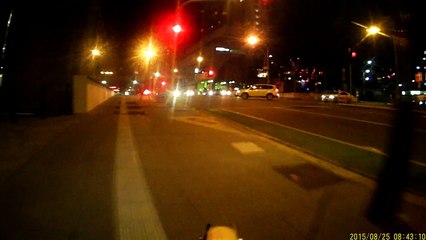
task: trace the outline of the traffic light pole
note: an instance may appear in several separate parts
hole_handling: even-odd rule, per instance
[[[266,45],[265,44],[266,48],[266,66],[267,70],[266,68],[267,72],[267,84],[271,83],[270,82],[270,70],[269,55],[269,47]]]
[[[353,94],[352,91],[352,56],[350,56],[349,59],[350,59],[349,62],[349,93],[352,94]],[[348,53],[351,54],[351,48],[348,48]]]

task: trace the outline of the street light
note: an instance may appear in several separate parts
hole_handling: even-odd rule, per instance
[[[99,71],[100,70],[98,57],[102,56],[101,55],[101,51],[96,47],[91,50],[90,49],[91,53],[92,62],[94,70],[94,76],[97,77],[98,77]]]
[[[148,62],[150,61],[152,57],[156,56],[156,54],[154,50],[150,47],[146,49],[143,53],[144,56],[146,61]]]
[[[204,60],[202,56],[198,56],[197,58],[197,62],[200,63]]]
[[[96,48],[91,50],[92,57],[96,57],[101,55],[101,53],[99,49]]]
[[[265,47],[266,51],[264,60],[266,64],[265,68],[266,68],[267,73],[266,78],[267,76],[267,81],[268,85],[270,82],[270,69],[269,58],[270,54],[269,53],[269,49],[268,45],[264,43],[263,46]],[[259,44],[261,44],[261,40],[257,36],[253,35],[249,35],[246,39],[246,42],[253,47],[254,47]]]
[[[257,36],[250,36],[246,38],[247,42],[247,43],[253,46],[257,44],[260,40]]]
[[[381,29],[376,26],[371,26],[366,29],[368,35],[375,35],[379,33],[380,33]]]
[[[393,48],[394,54],[394,61],[396,72],[397,77],[395,79],[396,81],[395,86],[395,97],[397,101],[399,97],[398,85],[399,87],[398,78],[402,77],[401,76],[401,73],[399,69],[398,54],[397,47],[399,46],[400,48],[401,44],[401,41],[400,43],[401,38],[397,36],[393,35],[385,34],[387,33],[382,32],[380,28],[374,25],[370,26],[369,27],[356,22],[351,22],[354,24],[365,29],[367,33],[364,39],[370,36],[374,36],[378,34],[391,39],[392,41]]]
[[[157,56],[157,50],[153,43],[153,42],[152,38],[150,38],[147,44],[140,49],[140,57],[145,60],[146,66],[145,76],[148,78],[149,88],[153,87],[153,84],[151,79],[150,70],[151,59]]]

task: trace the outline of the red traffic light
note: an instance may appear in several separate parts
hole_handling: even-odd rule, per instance
[[[209,70],[208,72],[208,76],[212,76],[216,73],[212,70]]]
[[[172,27],[172,28],[175,33],[180,33],[182,30],[182,26],[179,24],[177,24]]]
[[[356,52],[352,52],[351,55],[352,58],[354,58],[358,55],[357,54]]]

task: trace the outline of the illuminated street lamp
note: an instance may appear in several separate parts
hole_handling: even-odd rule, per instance
[[[251,45],[253,46],[257,44],[260,40],[257,36],[250,35],[252,36],[247,37],[246,42]]]
[[[141,47],[139,51],[139,55],[145,62],[146,66],[146,70],[144,74],[145,77],[149,84],[150,89],[151,88],[153,87],[153,83],[152,81],[150,67],[151,69],[151,60],[155,57],[157,56],[157,48],[154,46],[152,38],[150,38],[148,43],[144,46]]]
[[[96,57],[101,55],[101,53],[99,49],[96,48],[91,50],[92,57]]]
[[[267,73],[266,78],[267,76],[267,83],[270,83],[270,72],[269,55],[270,57],[269,51],[269,47],[265,44],[262,45],[266,48],[265,58],[264,60],[266,64],[265,68],[266,68]],[[246,42],[253,47],[254,47],[257,45],[261,44],[261,40],[257,36],[253,35],[249,35],[246,39]]]
[[[99,73],[99,60],[97,58],[101,56],[101,52],[96,46],[95,48],[91,50],[91,56],[93,63],[94,71],[94,75],[97,77]]]
[[[197,62],[200,63],[204,60],[202,56],[198,56],[197,58]]]
[[[395,86],[399,86],[398,80],[401,76],[401,75],[398,69],[399,69],[398,57],[397,50],[397,46],[400,45],[400,38],[396,36],[387,34],[383,32],[382,32],[380,28],[374,25],[370,26],[369,27],[356,22],[351,22],[354,24],[365,29],[367,33],[364,39],[370,36],[374,36],[378,34],[389,38],[392,40],[393,49],[394,53],[394,60],[395,66],[397,73],[397,77],[395,78],[396,82]],[[398,100],[399,94],[398,87],[396,87],[395,90],[395,96]]]
[[[143,54],[144,54],[145,59],[148,63],[150,61],[152,57],[156,56],[156,54],[154,50],[150,47],[146,49]]]
[[[366,29],[368,35],[375,35],[379,33],[380,33],[381,29],[376,26],[371,26]]]

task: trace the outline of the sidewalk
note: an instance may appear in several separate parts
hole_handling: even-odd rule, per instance
[[[78,122],[79,115],[72,115],[68,116],[60,116],[47,118],[43,119],[37,116],[18,116],[15,124],[6,116],[1,116],[0,121],[0,185],[12,174],[24,164],[29,159],[38,153],[42,149],[52,141],[66,129]]]

